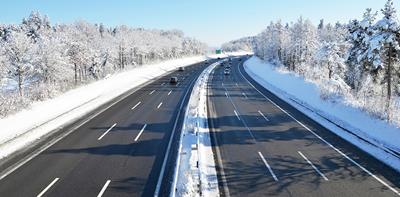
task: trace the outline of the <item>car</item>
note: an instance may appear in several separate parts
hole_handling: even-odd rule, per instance
[[[224,75],[229,75],[230,73],[230,69],[225,69],[224,71]]]
[[[180,67],[179,66],[178,71],[184,71],[184,67]]]
[[[220,60],[222,58],[219,57],[216,59]]]
[[[237,60],[242,61],[242,59],[240,58]]]
[[[178,78],[176,77],[171,77],[170,80],[171,85],[172,84],[176,84],[178,82]]]

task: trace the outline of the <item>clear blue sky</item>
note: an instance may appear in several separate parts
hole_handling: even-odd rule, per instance
[[[308,18],[316,24],[322,17],[328,22],[346,22],[350,19],[361,17],[365,9],[369,7],[379,11],[387,0],[107,0],[8,0],[1,3],[0,23],[20,23],[22,18],[28,16],[32,10],[36,10],[43,14],[48,15],[52,23],[69,22],[81,19],[94,23],[103,23],[110,26],[124,24],[135,27],[166,29],[179,29],[184,31],[186,35],[195,37],[207,43],[211,46],[218,46],[222,43],[230,40],[259,33],[272,20],[280,19],[284,22],[294,21],[300,16]],[[400,0],[395,0],[396,8],[400,10]]]

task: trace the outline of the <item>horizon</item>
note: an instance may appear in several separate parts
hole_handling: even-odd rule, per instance
[[[45,0],[38,2],[22,1],[16,2],[8,2],[3,5],[3,13],[0,17],[1,24],[18,24],[33,11],[37,11],[42,15],[48,16],[52,24],[69,23],[81,20],[96,24],[102,23],[106,26],[111,27],[122,25],[126,25],[130,27],[137,28],[170,30],[177,29],[183,31],[186,36],[193,37],[205,43],[210,47],[219,47],[224,43],[244,37],[254,36],[261,32],[270,22],[280,20],[284,23],[294,22],[300,17],[311,20],[314,25],[318,24],[321,18],[326,23],[334,23],[338,22],[345,23],[353,19],[360,19],[366,8],[371,8],[380,14],[380,9],[384,7],[385,0],[368,0],[364,1],[358,0],[349,2],[342,0],[331,2],[320,2],[316,0],[304,2],[290,2],[290,0],[284,0],[279,3],[254,0],[245,2],[239,1],[229,1],[213,2],[209,0],[200,2],[189,2],[169,1],[168,3],[157,0],[142,2],[132,2],[120,0],[116,3],[86,1],[82,2],[76,0],[68,1],[55,1]],[[400,3],[395,2],[395,8],[399,10]],[[340,11],[340,17],[336,14]]]

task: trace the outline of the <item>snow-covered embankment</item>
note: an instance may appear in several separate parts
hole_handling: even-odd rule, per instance
[[[247,73],[260,84],[308,116],[346,140],[357,146],[400,172],[400,128],[383,121],[370,116],[365,112],[345,104],[344,102],[338,102],[334,103],[321,99],[319,90],[316,84],[306,81],[302,78],[293,74],[276,70],[273,65],[261,61],[259,58],[254,57],[245,62],[244,67]]]
[[[180,138],[180,143],[176,167],[171,192],[171,197],[180,196],[219,196],[218,183],[213,153],[212,149],[207,117],[207,84],[209,75],[219,63],[218,62],[211,65],[201,73],[194,86],[192,91],[188,105],[186,109],[184,121]]]

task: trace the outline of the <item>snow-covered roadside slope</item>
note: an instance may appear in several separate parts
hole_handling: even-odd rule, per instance
[[[378,159],[384,162],[398,171],[400,171],[400,145],[399,141],[400,137],[400,129],[383,121],[373,118],[366,113],[358,109],[346,105],[342,103],[334,103],[321,99],[318,88],[315,84],[305,81],[303,78],[290,73],[284,73],[276,70],[273,65],[263,62],[258,57],[253,57],[244,63],[244,67],[247,73],[263,86],[310,117],[334,132],[338,135],[369,153]]]
[[[172,60],[150,65],[145,65],[114,75],[110,77],[69,91],[53,99],[42,102],[34,103],[31,108],[27,109],[16,114],[0,120],[0,159],[9,155],[32,143],[46,134],[74,121],[106,103],[111,101],[123,93],[177,68],[181,66],[185,66],[205,60],[205,56],[194,57]]]

